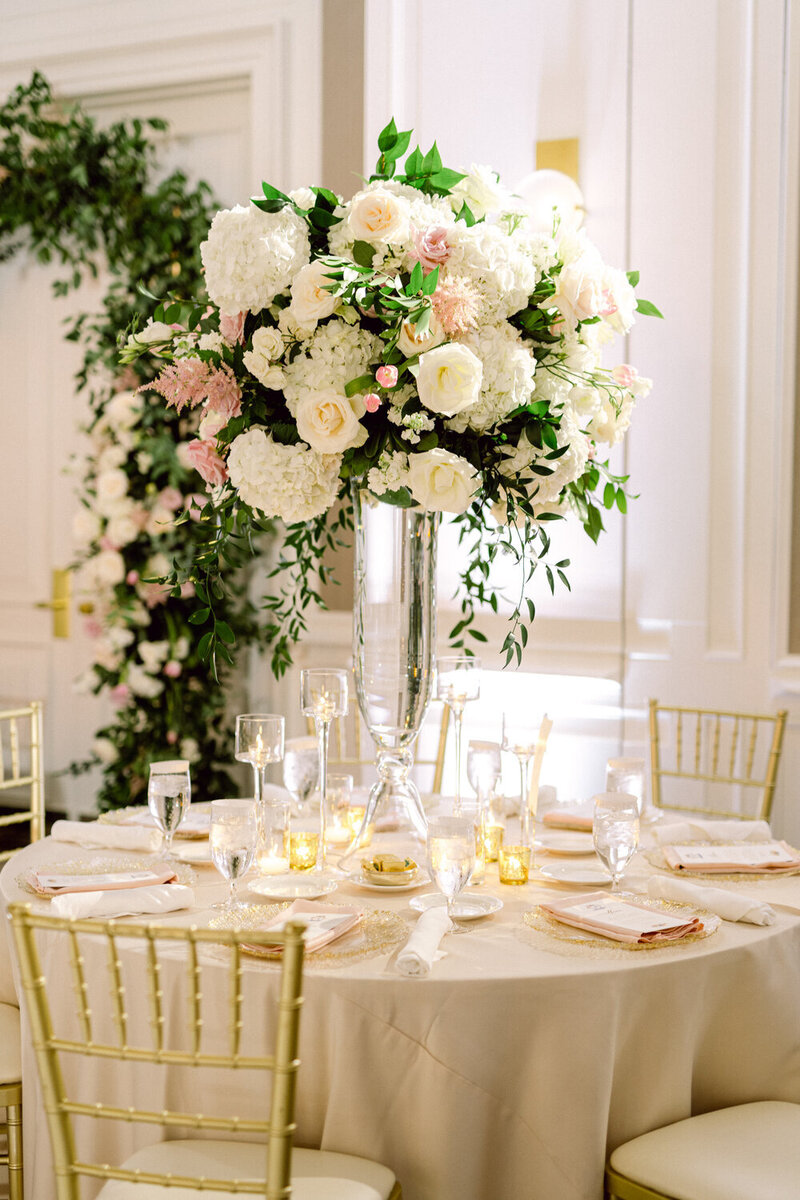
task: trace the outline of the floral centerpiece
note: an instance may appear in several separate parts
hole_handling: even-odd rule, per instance
[[[477,605],[499,606],[488,580],[490,562],[505,549],[520,562],[521,588],[503,647],[507,662],[520,659],[535,608],[524,587],[537,566],[566,583],[567,560],[550,561],[549,523],[575,513],[595,541],[602,528],[601,507],[626,509],[625,478],[611,475],[603,450],[624,438],[635,402],[651,388],[630,364],[602,365],[605,346],[631,328],[636,311],[661,314],[634,294],[638,276],[608,266],[583,232],[554,223],[546,230],[534,227],[524,204],[482,166],[463,174],[444,167],[436,145],[424,155],[392,121],[380,134],[376,172],[349,201],[320,186],[284,193],[267,184],[251,204],[217,213],[201,251],[210,306],[177,301],[161,304],[148,325],[129,333],[122,360],[156,353],[165,363],[149,386],[180,413],[196,413],[197,433],[186,454],[206,484],[205,530],[187,569],[178,565],[165,577],[175,590],[190,581],[198,594],[199,653],[206,659],[229,655],[230,631],[216,613],[226,558],[273,517],[287,526],[274,595],[267,598],[273,668],[279,675],[291,660],[291,646],[306,626],[304,614],[326,572],[324,555],[351,521],[348,488],[352,479],[385,504],[454,514],[465,542],[462,614],[450,637],[456,647],[484,636],[472,624]]]

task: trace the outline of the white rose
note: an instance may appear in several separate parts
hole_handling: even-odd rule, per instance
[[[557,287],[556,293],[541,305],[545,308],[555,307],[560,311],[568,328],[574,329],[578,323],[600,314],[606,302],[602,277],[596,269],[597,263],[587,255],[565,266],[559,274],[556,281]]]
[[[428,510],[460,513],[465,511],[479,484],[479,478],[476,471],[466,459],[442,449],[437,448],[423,453],[409,455],[408,472],[410,491],[416,501]]]
[[[180,747],[180,754],[181,758],[190,761],[195,761],[199,754],[199,746],[196,740],[192,738],[187,738],[182,740]]]
[[[99,583],[112,586],[122,582],[126,573],[125,562],[121,554],[114,550],[103,550],[91,560],[91,562],[95,577]]]
[[[181,661],[188,657],[190,650],[190,643],[188,637],[182,636],[176,640],[172,650],[172,658]]]
[[[147,562],[145,571],[143,574],[145,578],[152,578],[154,577],[163,578],[169,573],[171,564],[168,558],[162,553],[157,553],[149,558]]]
[[[163,682],[154,678],[142,667],[134,663],[128,667],[127,682],[132,694],[155,699],[163,690]]]
[[[118,547],[128,545],[136,540],[139,534],[139,526],[127,513],[111,516],[106,529],[106,535],[113,544]]]
[[[365,412],[363,400],[351,399],[332,390],[305,393],[297,403],[296,416],[298,432],[302,440],[314,450],[326,454],[340,453],[349,448],[362,445],[367,440],[367,431],[357,418],[354,406]]]
[[[102,471],[96,478],[96,491],[98,507],[102,511],[110,505],[127,495],[128,487],[128,478],[125,472],[118,468]]]
[[[104,410],[107,422],[113,428],[129,429],[136,425],[142,412],[143,404],[142,398],[132,391],[123,391],[115,394],[107,403]]]
[[[332,315],[339,302],[339,297],[330,293],[327,289],[333,282],[328,275],[330,268],[317,259],[301,269],[292,281],[290,310],[295,319],[302,325],[306,326]]]
[[[116,761],[118,756],[116,748],[109,739],[102,737],[97,737],[92,744],[92,748],[95,754],[103,764],[110,764]]]
[[[127,347],[148,347],[171,342],[173,337],[173,331],[167,323],[150,321],[146,326],[127,338]]]
[[[304,210],[309,210],[315,206],[316,202],[316,197],[313,191],[307,187],[302,187],[288,191],[289,198],[300,208]]]
[[[407,240],[409,228],[408,218],[409,208],[407,201],[380,187],[359,193],[351,199],[347,221],[349,229],[355,240],[361,240],[371,243],[399,243]]]
[[[243,356],[244,365],[256,378],[266,386],[280,390],[281,375],[280,368],[270,365],[282,355],[284,347],[283,337],[279,329],[272,327],[263,327],[255,331],[252,338],[252,349],[245,352]]]
[[[151,537],[155,537],[164,535],[174,527],[174,513],[163,505],[157,504],[153,508],[148,515],[145,527],[146,533]]]
[[[442,343],[446,339],[440,321],[432,311],[428,328],[422,335],[417,335],[417,326],[408,321],[403,321],[397,343],[398,348],[408,358],[430,350]]]
[[[118,444],[104,448],[98,457],[96,469],[98,473],[102,473],[113,470],[122,466],[126,461],[128,456],[123,446]]]
[[[253,333],[252,340],[253,350],[271,362],[281,357],[284,347],[283,337],[278,329],[274,327],[266,327],[262,326]],[[299,274],[302,275],[302,269]]]
[[[417,389],[421,401],[429,410],[451,417],[467,409],[476,403],[480,394],[483,372],[482,362],[467,346],[451,343],[435,348],[421,355],[417,375]]]
[[[139,644],[138,650],[146,671],[150,673],[156,673],[164,662],[168,659],[170,650],[169,642],[165,640],[159,641],[144,641]]]
[[[490,167],[472,164],[469,173],[451,189],[451,196],[455,202],[456,210],[460,209],[462,203],[466,202],[476,219],[480,220],[489,214],[509,209],[512,197],[500,183],[497,175]]]
[[[101,521],[97,514],[83,507],[75,513],[72,523],[72,537],[78,547],[86,547],[100,536],[101,526]]]

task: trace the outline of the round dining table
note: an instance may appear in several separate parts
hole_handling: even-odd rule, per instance
[[[774,905],[775,922],[767,926],[725,921],[707,938],[637,952],[609,943],[585,944],[525,923],[537,905],[587,889],[537,877],[524,886],[500,885],[495,863],[474,893],[503,900],[501,909],[443,937],[440,957],[425,977],[406,977],[397,968],[397,948],[344,962],[306,958],[295,1144],[364,1155],[393,1168],[409,1200],[602,1200],[604,1163],[610,1150],[638,1134],[722,1106],[763,1099],[800,1100],[800,876],[727,885]],[[23,1005],[25,1200],[56,1200],[48,1132]],[[0,899],[47,908],[48,900],[32,897],[23,884],[27,872],[86,857],[96,863],[120,857],[112,851],[88,850],[47,838],[16,854],[0,873]],[[395,912],[411,931],[418,916],[409,901],[432,890],[375,893],[343,877],[326,901]],[[195,866],[194,905],[157,920],[206,925],[226,886],[210,864]],[[9,940],[0,946],[0,1000],[17,1001],[19,983]],[[250,986],[263,989],[265,1001],[275,993],[279,973],[273,964],[252,959]],[[626,873],[625,886],[641,892],[656,867],[640,852]],[[154,1134],[127,1127],[108,1151],[129,1153]],[[71,1003],[68,979],[53,1004]]]

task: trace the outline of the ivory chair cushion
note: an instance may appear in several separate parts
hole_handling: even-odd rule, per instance
[[[187,1139],[164,1142],[137,1151],[123,1163],[125,1168],[187,1175],[249,1180],[264,1178],[266,1163],[266,1144],[205,1139]],[[395,1175],[387,1167],[363,1158],[334,1152],[294,1148],[292,1155],[292,1200],[388,1200],[395,1183]],[[111,1179],[103,1187],[96,1200],[152,1200],[159,1197],[169,1200],[230,1200],[230,1194],[206,1189],[141,1185]]]
[[[800,1104],[774,1101],[763,1101],[736,1106],[690,1118],[633,1139],[613,1152],[609,1160],[612,1169],[631,1180],[677,1200],[776,1200],[800,1195]]]
[[[20,1015],[18,1007],[5,1003],[0,1003],[0,1084],[14,1083],[21,1080]]]

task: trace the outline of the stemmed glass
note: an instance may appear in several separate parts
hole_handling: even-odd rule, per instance
[[[476,864],[476,840],[474,823],[470,818],[456,817],[440,817],[431,819],[428,824],[427,843],[427,865],[434,884],[445,897],[448,915],[453,920],[453,905],[456,898],[463,890],[469,881]]]
[[[617,891],[620,880],[639,844],[639,816],[636,795],[620,792],[607,792],[594,796],[593,835],[595,850],[611,876],[612,882],[612,891]]]
[[[279,762],[283,758],[285,721],[283,716],[272,714],[241,714],[236,717],[235,740],[235,761],[248,763],[252,766],[254,779],[254,797],[259,822],[263,821],[263,793],[267,766],[271,763]]]
[[[533,832],[532,827],[529,801],[530,781],[530,768],[538,746],[541,724],[541,717],[519,717],[504,712],[502,720],[502,750],[512,753],[518,760],[520,771],[520,807],[521,841],[523,845],[531,845]]]
[[[314,736],[287,739],[285,743],[283,766],[283,778],[285,786],[292,796],[297,814],[305,810],[310,796],[318,783],[319,764],[318,747]]]
[[[468,744],[467,759],[467,777],[477,797],[479,812],[487,808],[502,771],[501,748],[498,742],[470,740]]]
[[[324,870],[325,860],[326,806],[324,801],[327,785],[328,748],[330,724],[334,717],[346,715],[348,707],[348,671],[335,669],[303,669],[301,673],[301,708],[303,715],[313,717],[317,736],[319,761],[318,782],[320,793],[320,831],[317,862],[317,870]]]
[[[238,880],[249,870],[255,855],[259,832],[256,802],[248,799],[222,799],[211,802],[210,851],[213,864],[229,884],[229,893],[226,900],[212,906],[233,913],[243,906],[237,898]]]
[[[191,799],[191,786],[189,762],[185,760],[169,760],[150,763],[148,790],[148,808],[163,836],[162,857],[169,860],[172,855],[172,846],[174,834],[187,810]]]
[[[637,806],[640,817],[643,811],[644,783],[645,764],[643,759],[629,758],[616,758],[607,760],[606,773],[606,792],[622,792],[634,795],[637,801]]]
[[[481,663],[477,657],[464,655],[439,657],[436,666],[436,689],[435,698],[444,702],[450,710],[454,720],[455,732],[456,780],[455,786],[454,813],[459,816],[462,806],[461,779],[462,769],[462,729],[464,708],[467,701],[478,699],[480,692],[480,675]]]

